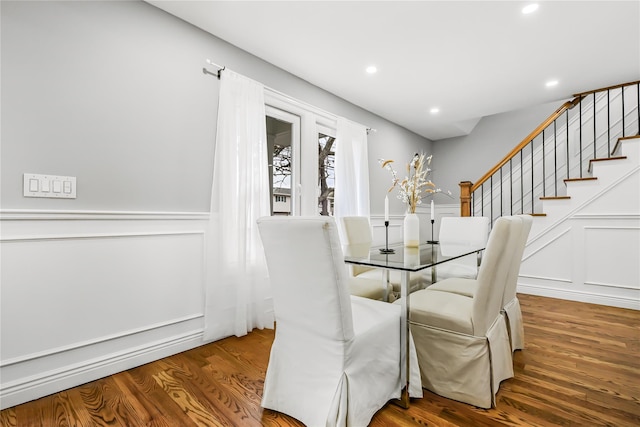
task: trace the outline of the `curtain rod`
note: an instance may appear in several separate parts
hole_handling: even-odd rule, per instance
[[[215,76],[216,76],[219,80],[221,76],[221,72],[225,70],[227,66],[221,66],[212,62],[211,60],[207,59],[206,62],[211,65],[219,69],[215,73],[210,71],[205,67],[204,66],[202,70],[204,74],[207,74]]]
[[[227,66],[222,66],[212,62],[210,59],[206,59],[207,64],[217,68],[217,72],[211,72],[204,66],[202,70],[204,74],[208,74],[217,77],[219,81],[221,74],[221,72],[225,70]],[[264,87],[269,90],[287,98],[294,101],[301,102],[281,92],[266,86]],[[371,133],[376,133],[377,129],[369,127],[366,127],[366,131],[367,135]],[[337,117],[335,114],[322,110],[325,114]],[[321,110],[316,107],[315,106],[314,109]]]

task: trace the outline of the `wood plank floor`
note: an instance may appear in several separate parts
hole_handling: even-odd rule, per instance
[[[423,399],[413,399],[408,411],[389,403],[374,416],[371,426],[640,426],[640,311],[635,311],[520,294],[525,327],[526,349],[514,353],[515,377],[502,383],[498,395],[497,409],[485,410],[443,398],[427,391]],[[273,336],[273,330],[253,331],[243,338],[229,338],[24,404],[0,411],[1,426],[167,426],[301,426],[297,420],[260,407],[264,377]]]

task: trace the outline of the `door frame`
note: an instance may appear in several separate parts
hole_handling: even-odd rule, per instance
[[[318,199],[317,194],[318,176],[318,133],[336,135],[337,116],[271,89],[265,88],[265,110],[267,115],[292,124],[292,158],[293,162],[292,169],[292,215],[300,215],[313,216],[318,215]]]

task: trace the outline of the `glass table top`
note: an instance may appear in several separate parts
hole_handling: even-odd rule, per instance
[[[424,242],[417,248],[404,247],[402,243],[393,244],[388,246],[389,249],[393,249],[394,253],[383,253],[379,250],[384,248],[384,246],[376,246],[370,248],[368,256],[364,257],[352,256],[345,256],[346,263],[396,270],[415,272],[468,255],[480,252],[485,248],[469,244],[457,243],[430,243]]]

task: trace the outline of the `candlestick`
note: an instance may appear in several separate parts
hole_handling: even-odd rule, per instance
[[[386,254],[395,253],[395,250],[393,249],[388,248],[388,231],[389,221],[387,220],[384,222],[385,226],[385,248],[383,248],[379,249],[380,253]]]
[[[435,220],[433,219],[430,220],[431,224],[431,240],[428,240],[427,243],[430,244],[438,244],[439,242],[440,241],[434,240],[434,224]]]
[[[434,202],[435,201],[431,200],[430,207],[431,212],[430,217],[430,218],[433,223],[434,219]]]
[[[385,206],[384,204],[385,219],[384,217],[385,222],[388,222],[389,220],[389,206],[388,195],[385,195]]]

